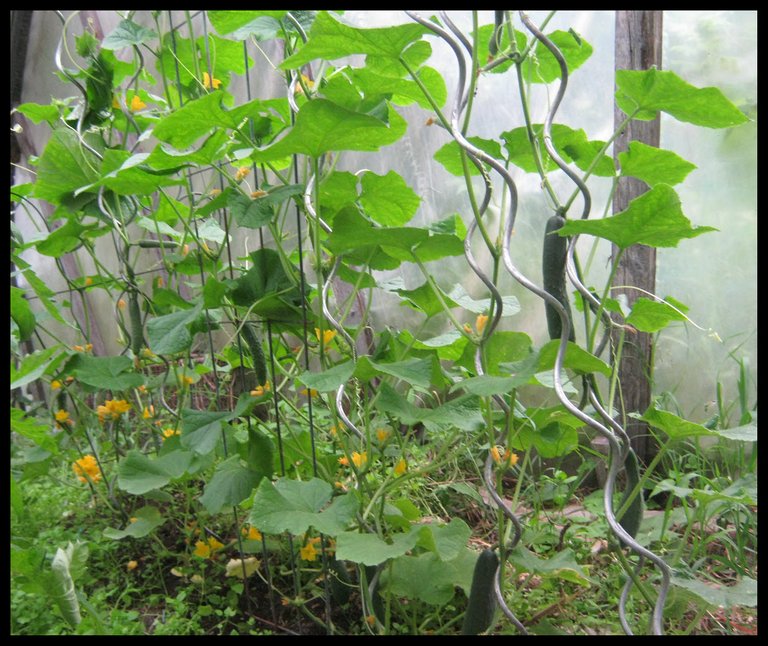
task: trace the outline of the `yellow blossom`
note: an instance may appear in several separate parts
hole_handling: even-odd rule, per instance
[[[510,449],[505,449],[502,456],[501,451],[505,447],[492,446],[490,450],[492,458],[496,464],[507,466],[514,466],[518,460],[518,455],[511,453]]]
[[[163,288],[164,286],[164,280],[163,276],[160,276],[156,277],[156,284],[157,288]]]
[[[319,341],[322,337],[322,341],[324,345],[328,345],[333,338],[337,335],[337,331],[328,329],[324,330],[321,336],[321,331],[319,328],[315,328],[315,333]]]
[[[214,552],[224,547],[224,545],[216,539],[210,536],[206,541],[197,541],[195,544],[195,549],[193,554],[202,558],[211,558]]]
[[[143,384],[142,384],[138,386],[138,388],[139,392],[144,393],[147,391],[146,386]]]
[[[435,122],[434,118],[430,117],[429,117],[426,122],[425,124],[426,126],[430,126],[434,124]]]
[[[62,387],[62,383],[58,380],[53,380],[50,385],[52,390],[57,390],[61,388]]]
[[[130,523],[134,523],[139,519],[136,517],[130,517],[129,520]]]
[[[389,436],[390,435],[390,431],[386,429],[382,428],[380,428],[376,430],[376,436],[377,438],[380,443],[384,443]]]
[[[97,407],[97,412],[100,423],[103,423],[108,416],[113,420],[119,419],[122,414],[128,412],[132,406],[125,400],[106,400],[104,404]]]
[[[345,456],[341,456],[338,460],[339,464],[343,466],[348,466],[349,464],[349,459]]]
[[[190,249],[189,245],[185,243],[182,248],[182,254],[185,256],[189,254]]]
[[[249,540],[262,540],[262,535],[258,529],[254,527],[249,527],[247,528],[243,527],[242,532],[245,538]]]
[[[63,409],[59,409],[54,415],[56,421],[56,425],[58,428],[62,428],[62,424],[72,424],[72,420],[70,419],[68,411]]]
[[[203,84],[204,88],[209,89],[213,88],[214,89],[219,89],[222,83],[219,79],[215,78],[211,78],[208,72],[203,72]]]
[[[212,188],[207,194],[211,197],[215,197],[221,194],[221,189],[217,188]]]
[[[102,475],[97,462],[93,455],[87,455],[73,463],[73,471],[81,482],[86,482],[89,480],[95,483],[101,480]]]
[[[245,166],[243,166],[238,168],[235,174],[235,180],[239,182],[247,176],[251,171],[251,169]]]
[[[263,396],[266,392],[270,391],[270,385],[268,380],[264,385],[259,385],[254,389],[250,391],[251,396],[258,397]]]
[[[190,376],[186,375],[182,377],[182,385],[187,386],[191,386],[194,382],[194,378]]]
[[[168,427],[170,428],[167,428],[163,429],[162,433],[164,440],[171,437],[175,435],[180,435],[181,431],[177,429],[175,429]]]
[[[85,283],[84,281],[85,286],[89,286],[93,284],[93,280],[90,276],[85,278]]]
[[[376,624],[376,619],[375,615],[367,615],[365,618],[366,622],[372,627]]]
[[[314,86],[314,82],[306,75],[302,73],[301,77],[305,85],[311,90]],[[296,85],[295,92],[296,95],[304,93],[301,84],[297,83]]]
[[[120,104],[117,96],[115,95],[113,96],[112,107],[116,109],[120,109]]]
[[[477,316],[475,326],[477,330],[478,334],[482,334],[485,327],[489,318],[486,314],[481,314]]]
[[[262,190],[256,190],[252,192],[251,192],[250,196],[255,199],[267,195],[267,192]]]
[[[84,347],[80,345],[73,345],[72,348],[75,351],[80,352],[84,352]]]
[[[134,560],[130,560],[126,565],[126,569],[130,571],[135,570],[138,566],[138,562]]]
[[[154,417],[155,411],[154,407],[155,406],[151,405],[148,407],[144,407],[144,409],[142,415],[143,419],[149,419],[153,417]]]
[[[120,298],[117,302],[117,306],[119,309],[124,310],[127,305],[125,299]]]
[[[472,334],[472,330],[471,326],[467,323],[468,324],[464,324],[463,328],[466,333],[471,334]]]
[[[141,356],[145,358],[152,358],[156,356],[149,348],[142,348],[141,352]]]
[[[362,467],[367,461],[367,452],[360,453],[358,452],[352,452],[352,460],[355,465],[358,469]]]
[[[405,459],[401,458],[395,466],[394,468],[394,472],[396,476],[402,475],[407,469],[407,463]]]
[[[309,541],[300,549],[300,556],[303,560],[308,561],[316,561],[318,553],[314,546],[313,542]]]
[[[318,396],[318,392],[316,389],[312,388],[308,389],[305,388],[300,391],[301,396],[302,395],[314,397]]]
[[[141,99],[138,95],[134,95],[131,100],[130,107],[131,111],[136,111],[141,110],[147,107],[145,103]]]

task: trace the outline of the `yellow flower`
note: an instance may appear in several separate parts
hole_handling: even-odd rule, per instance
[[[134,560],[130,560],[126,565],[126,569],[130,571],[135,570],[138,566],[138,562]]]
[[[73,471],[81,482],[86,482],[89,480],[95,483],[101,479],[102,475],[95,457],[91,455],[87,455],[73,463]]]
[[[267,195],[267,192],[262,190],[256,190],[252,192],[251,192],[250,196],[255,199]]]
[[[185,243],[183,246],[182,251],[183,255],[185,256],[189,254],[190,249],[189,245]]]
[[[518,461],[519,457],[508,449],[505,449],[502,456],[500,449],[504,449],[504,447],[493,446],[490,450],[492,458],[497,465],[511,466],[514,466]]]
[[[394,472],[396,476],[402,475],[407,469],[407,463],[405,459],[401,458],[395,466],[394,468]]]
[[[466,333],[471,334],[472,334],[472,329],[470,325],[470,324],[466,323],[468,324],[464,324],[463,328]]]
[[[322,332],[322,340],[323,344],[327,346],[330,342],[336,335],[338,331],[327,329]],[[315,333],[319,341],[321,338],[321,332],[319,328],[315,328]]]
[[[380,428],[376,430],[376,436],[377,438],[380,443],[384,443],[389,436],[390,435],[390,431],[386,429],[382,428]]]
[[[219,79],[215,78],[212,79],[208,72],[203,72],[203,86],[207,89],[219,89],[222,83]]]
[[[258,529],[254,527],[247,528],[243,527],[241,531],[246,539],[251,540],[262,540],[262,535]]]
[[[429,117],[426,122],[425,124],[426,126],[430,126],[434,124],[435,122],[434,118],[430,117]]]
[[[84,281],[85,286],[89,286],[93,284],[93,280],[90,276],[85,278],[85,283]]]
[[[501,458],[499,450],[500,449],[496,446],[492,446],[490,450],[491,455],[493,460],[496,464],[500,464],[501,462]]]
[[[194,378],[186,375],[182,377],[182,385],[187,386],[191,386],[194,382]]]
[[[217,188],[212,188],[207,194],[211,197],[215,197],[221,194],[221,189]]]
[[[149,419],[153,417],[154,417],[155,411],[154,407],[155,406],[151,405],[148,407],[144,407],[144,409],[142,415],[143,419]]]
[[[341,456],[338,460],[339,464],[343,466],[348,466],[349,464],[349,459],[345,456]]]
[[[68,410],[61,409],[54,414],[56,422],[55,423],[57,428],[63,428],[62,424],[68,424],[70,425],[74,423],[69,416]]]
[[[103,423],[108,416],[113,420],[119,419],[122,414],[128,412],[132,406],[125,400],[106,400],[104,404],[97,407],[97,412],[100,423]]]
[[[302,560],[309,561],[316,561],[318,553],[312,541],[310,539],[300,550],[300,556]]]
[[[355,465],[358,469],[362,467],[367,461],[367,452],[360,453],[356,452],[352,452],[352,460]]]
[[[515,466],[519,460],[519,456],[517,454],[511,453],[507,459],[509,463],[509,466]]]
[[[117,303],[117,307],[122,310],[125,309],[125,308],[127,304],[125,300],[121,298],[122,299],[119,299]]]
[[[168,427],[170,428],[167,428],[163,429],[162,433],[164,440],[171,437],[175,435],[180,435],[181,431],[177,429],[175,429]]]
[[[62,383],[58,380],[53,380],[50,385],[52,390],[57,390],[61,388],[62,387]]]
[[[235,174],[235,180],[239,182],[247,176],[251,171],[251,169],[245,166],[243,166],[238,168]]]
[[[477,316],[475,326],[477,330],[478,334],[482,334],[485,327],[489,318],[486,314],[481,314]]]
[[[318,396],[318,392],[316,389],[312,388],[308,389],[305,388],[300,391],[301,396],[302,395],[314,397]]]
[[[250,395],[257,397],[263,396],[266,392],[270,391],[270,385],[268,381],[262,386],[261,384],[254,389],[250,391]]]
[[[80,345],[73,345],[72,348],[75,351],[80,352],[84,352],[84,347]]]
[[[365,619],[369,626],[373,627],[375,625],[376,619],[375,615],[369,615],[365,617]]]
[[[152,358],[156,356],[149,348],[143,348],[141,351],[141,356],[145,358]]]
[[[314,85],[314,81],[310,80],[309,77],[302,73],[301,77],[308,89],[313,89]],[[296,83],[295,93],[296,95],[304,93],[301,84]]]
[[[159,288],[163,288],[164,286],[164,280],[162,276],[158,276],[156,279],[156,286]]]
[[[112,107],[116,109],[120,109],[120,104],[117,96],[115,95],[113,96]]]
[[[206,541],[197,541],[195,544],[196,546],[193,554],[202,558],[211,558],[214,552],[224,547],[224,545],[216,539],[210,536]]]
[[[146,386],[143,384],[142,384],[138,386],[138,388],[139,392],[144,393],[147,391]]]
[[[145,103],[141,99],[138,95],[134,95],[131,100],[130,107],[131,111],[136,111],[141,110],[147,107]]]

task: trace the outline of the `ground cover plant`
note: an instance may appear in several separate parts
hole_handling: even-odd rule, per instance
[[[12,187],[17,222],[23,213],[42,226],[31,238],[12,228],[11,349],[11,631],[15,634],[740,634],[756,632],[756,411],[749,368],[741,361],[737,402],[725,401],[716,382],[717,414],[701,423],[682,418],[672,399],[660,397],[642,413],[623,410],[617,367],[630,336],[693,322],[675,296],[642,295],[631,305],[612,296],[612,277],[623,252],[636,243],[667,249],[717,231],[690,223],[674,189],[693,168],[675,153],[635,142],[614,164],[611,143],[627,123],[664,114],[704,128],[736,128],[748,118],[717,89],[694,87],[670,71],[617,71],[615,100],[627,118],[605,142],[556,121],[558,106],[593,48],[574,31],[548,31],[523,12],[495,12],[495,21],[462,32],[444,12],[433,17],[406,12],[410,22],[383,28],[354,28],[332,11],[188,11],[127,13],[102,40],[90,28],[74,34],[75,52],[65,46],[75,27],[63,17],[60,76],[77,91],[71,98],[17,109],[51,136],[34,166],[35,182]],[[342,170],[347,152],[381,152],[407,133],[398,107],[415,103],[432,113],[428,123],[446,138],[434,161],[465,182],[465,203],[422,227],[411,222],[423,200],[396,171]],[[477,79],[495,74],[516,86],[524,122],[501,124],[494,139],[473,135]],[[537,176],[550,208],[537,216],[542,244],[533,251],[515,246],[519,171]],[[118,343],[114,350],[95,354],[88,320],[72,315],[76,301],[97,292],[109,295]],[[650,189],[619,214],[592,203],[588,181],[595,176],[640,178]],[[550,340],[538,346],[513,323],[522,306],[510,284],[536,295]],[[370,306],[381,292],[400,299],[418,320],[411,328],[372,325]],[[617,246],[607,280],[595,284],[581,246],[603,240]],[[439,282],[440,263],[458,259],[482,287],[483,297]],[[658,450],[647,464],[637,459],[625,430],[630,415],[646,423]],[[459,76],[454,88],[428,63],[435,42],[448,44]],[[53,258],[68,288],[57,295],[25,253]],[[268,58],[282,87],[252,87],[253,52]],[[414,289],[381,277],[407,264],[421,272],[423,281]],[[546,118],[539,124],[529,117],[535,87],[550,89]],[[518,258],[533,254],[542,265],[542,285],[520,271]],[[83,274],[72,278],[61,263],[68,254],[77,257]],[[229,91],[248,78],[245,100]],[[492,198],[502,205],[499,218],[489,215]]]

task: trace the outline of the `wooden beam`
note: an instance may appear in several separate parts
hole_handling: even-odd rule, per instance
[[[662,41],[662,11],[646,11],[616,10],[615,35],[615,69],[645,70],[655,66],[661,69]],[[652,337],[646,333],[628,334],[625,338],[619,370],[621,390],[615,403],[617,411],[644,413],[651,401],[652,367]],[[624,252],[614,279],[614,285],[632,285],[651,292],[655,292],[656,256],[655,249],[644,245],[634,245]],[[632,121],[614,141],[614,158],[628,149],[629,142],[636,140],[658,148],[660,137],[660,122],[658,117],[651,121]],[[638,197],[649,189],[645,183],[634,178],[624,177],[619,179],[613,202],[613,212],[617,213],[626,209],[630,201]],[[653,452],[646,425],[627,418],[627,430],[633,447],[641,460],[647,462]],[[631,306],[640,293],[636,290],[618,290],[613,292],[613,297],[625,294]],[[615,128],[619,127],[627,116],[615,105],[614,110]],[[615,258],[618,250],[614,245],[613,252]]]

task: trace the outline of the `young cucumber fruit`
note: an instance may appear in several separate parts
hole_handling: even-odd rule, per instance
[[[476,635],[484,632],[492,626],[496,606],[496,602],[493,583],[499,564],[499,558],[493,550],[487,549],[480,554],[475,566],[467,608],[462,627],[462,635]]]
[[[641,489],[634,498],[624,514],[620,517],[617,517],[617,520],[624,530],[633,538],[637,535],[643,518],[644,508],[644,503],[642,491]],[[640,481],[640,472],[638,458],[634,451],[630,450],[625,460],[625,467],[627,478],[625,492],[619,505],[619,509],[624,506],[632,493]]]
[[[266,384],[267,378],[267,372],[266,359],[260,339],[250,323],[245,322],[242,327],[242,335],[250,351],[253,361],[253,366],[257,378],[258,384],[262,386]]]
[[[565,309],[571,320],[569,336],[569,341],[575,341],[575,335],[566,286],[566,277],[565,273],[568,238],[559,236],[555,232],[565,224],[565,218],[559,215],[553,215],[547,221],[543,245],[542,262],[544,290],[558,300]],[[549,337],[553,339],[560,339],[562,331],[562,321],[556,309],[547,302],[545,307]]]

